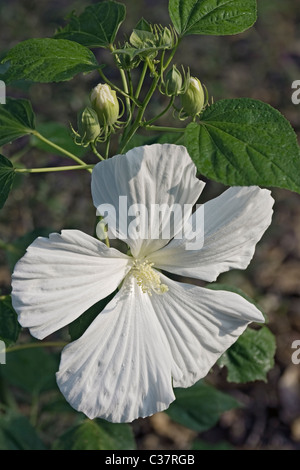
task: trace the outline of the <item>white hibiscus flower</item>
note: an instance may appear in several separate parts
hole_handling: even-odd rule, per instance
[[[118,292],[80,338],[64,348],[57,377],[59,387],[70,404],[90,418],[100,417],[113,422],[128,422],[166,409],[174,399],[173,387],[188,387],[206,375],[223,352],[233,344],[251,322],[263,322],[263,316],[256,307],[237,294],[226,291],[216,291],[172,280],[159,270],[212,282],[221,273],[233,268],[245,269],[253,256],[255,246],[271,222],[273,200],[268,190],[252,187],[233,187],[204,205],[204,246],[197,251],[190,249],[186,238],[179,239],[175,236],[186,222],[195,228],[196,212],[187,214],[190,220],[176,221],[169,239],[143,239],[137,236],[131,238],[124,233],[124,219],[115,233],[130,246],[130,256],[108,246],[100,241],[77,230],[67,230],[34,241],[23,258],[16,265],[13,276],[13,305],[18,314],[21,325],[29,328],[33,336],[42,339],[76,319],[87,309],[119,288]],[[196,168],[184,147],[166,144],[162,145],[155,144],[130,150],[126,155],[118,155],[95,166],[92,176],[92,193],[95,206],[111,204],[115,207],[117,219],[122,221],[126,214],[120,213],[119,196],[127,196],[128,207],[138,203],[148,208],[153,204],[181,205],[195,204],[204,186],[196,177]],[[152,217],[141,219],[150,231],[156,229]]]

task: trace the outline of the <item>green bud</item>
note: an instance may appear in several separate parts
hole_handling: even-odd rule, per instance
[[[116,95],[116,91],[112,90],[108,84],[98,84],[92,91],[90,97],[93,109],[96,111],[100,124],[104,126],[109,126],[115,124],[118,119],[120,110],[119,109],[119,103]]]
[[[169,28],[165,27],[164,27],[161,32],[161,33],[159,41],[159,46],[163,46],[166,48],[171,48],[174,46],[175,40],[174,34]]]
[[[79,113],[78,118],[78,133],[82,139],[81,144],[85,146],[89,145],[91,142],[95,142],[101,131],[101,130],[97,114],[92,108],[87,107]]]
[[[119,52],[118,57],[122,67],[126,70],[130,70],[138,67],[141,61],[141,58],[137,55],[135,55],[135,49],[127,43],[125,43],[123,49]]]
[[[172,69],[169,70],[166,75],[164,85],[164,93],[168,96],[176,96],[181,93],[182,89],[183,82],[182,75],[175,65],[173,65]]]
[[[205,104],[206,99],[204,91],[202,86],[200,80],[194,77],[190,77],[186,85],[186,90],[181,96],[181,100],[183,111],[189,116],[194,117],[199,114],[202,110]]]

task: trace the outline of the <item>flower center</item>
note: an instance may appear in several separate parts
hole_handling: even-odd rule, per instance
[[[137,283],[141,288],[143,293],[148,293],[151,297],[152,291],[158,294],[162,294],[168,291],[168,287],[164,284],[162,284],[159,273],[155,271],[152,267],[155,263],[151,263],[147,260],[134,260],[133,267],[132,265],[131,271],[132,275],[136,278]]]

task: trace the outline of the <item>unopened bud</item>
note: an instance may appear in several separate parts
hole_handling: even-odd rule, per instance
[[[106,224],[104,220],[100,220],[97,225],[96,228],[96,234],[99,240],[104,240],[106,239],[108,235],[107,234],[107,228]]]
[[[92,142],[95,142],[101,131],[101,130],[97,114],[92,108],[86,107],[78,116],[78,133],[82,139],[81,141],[82,145],[88,145]]]
[[[199,114],[202,110],[205,104],[206,99],[205,98],[205,94],[202,86],[200,80],[194,77],[190,77],[187,84],[185,93],[181,95],[182,108],[187,115],[193,117]]]
[[[174,33],[169,29],[170,28],[164,27],[161,33],[161,36],[159,41],[159,45],[168,48],[170,48],[174,46],[174,41],[175,41],[174,37]]]
[[[176,96],[181,92],[183,83],[182,76],[181,74],[175,65],[173,65],[172,69],[170,69],[166,75],[165,82],[165,88],[164,93],[168,96]]]
[[[113,125],[117,120],[119,116],[119,105],[116,93],[108,84],[98,84],[92,91],[90,97],[93,108],[96,112],[101,125],[108,126]]]

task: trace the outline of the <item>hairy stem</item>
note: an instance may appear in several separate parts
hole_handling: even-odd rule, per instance
[[[150,125],[161,117],[165,114],[167,113],[174,103],[175,97],[174,95],[170,100],[169,104],[167,106],[162,112],[152,119],[143,124],[146,126]]]
[[[61,342],[50,341],[49,342],[27,343],[17,345],[9,347],[6,349],[6,353],[12,352],[14,351],[27,349],[45,347],[63,347],[67,345],[69,343],[60,341]]]
[[[163,66],[163,71],[165,71],[168,67],[172,61],[176,52],[181,41],[181,38],[178,38],[177,42],[170,55],[167,61]]]
[[[121,144],[122,144],[121,151],[121,153],[123,153],[127,145],[138,129],[141,125],[141,123],[143,116],[151,98],[157,87],[160,77],[156,76],[154,79],[150,89],[149,90],[146,96],[142,106],[139,111],[136,118],[125,139]]]
[[[112,88],[127,99],[131,99],[135,104],[136,106],[140,106],[140,105],[139,101],[134,98],[134,97],[129,95],[120,88],[118,87],[107,78],[104,74],[101,69],[98,69],[98,71],[102,79]],[[122,70],[124,72],[121,68],[120,71]],[[121,76],[123,75],[122,73]],[[125,78],[126,80],[126,77]]]
[[[149,125],[145,124],[147,125],[142,126],[146,129],[151,131],[166,132],[183,133],[185,132],[185,128],[179,128],[160,126]]]
[[[30,132],[37,138],[50,146],[56,150],[62,153],[72,159],[78,163],[82,165],[86,165],[84,161],[83,161],[78,157],[67,150],[59,146],[53,142],[49,140],[38,132],[39,131],[34,130]]]
[[[65,171],[76,170],[87,170],[91,171],[95,165],[91,164],[87,165],[88,164],[82,164],[84,165],[66,166],[57,167],[37,168],[29,168],[31,169],[25,168],[15,168],[14,171],[18,173],[36,173],[55,172]]]
[[[102,157],[102,156],[98,151],[94,142],[91,142],[90,145],[93,152],[99,159],[100,160],[102,161],[106,159]]]

